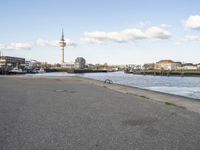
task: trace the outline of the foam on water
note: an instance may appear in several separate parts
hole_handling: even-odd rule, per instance
[[[171,94],[184,96],[187,97],[196,99],[200,99],[200,87],[168,87],[164,86],[166,87],[144,87],[142,88],[149,89],[155,91],[157,91]]]

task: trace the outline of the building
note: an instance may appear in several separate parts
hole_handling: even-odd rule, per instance
[[[23,66],[25,66],[25,58],[12,57],[8,56],[0,56],[0,67],[6,67],[15,68],[15,67],[19,68]]]
[[[142,70],[154,70],[155,66],[155,64],[154,63],[150,63],[148,64],[144,64],[142,68],[144,69]]]
[[[175,62],[173,65],[174,70],[181,70],[182,68],[182,63],[180,62]]]
[[[96,66],[92,64],[88,64],[87,63],[86,68],[92,70],[96,69]]]
[[[177,70],[181,69],[181,63],[179,62],[175,62],[171,60],[161,60],[157,62],[156,61],[155,68],[155,69],[160,70]]]
[[[195,65],[191,63],[184,63],[186,64],[182,64],[182,69],[185,70],[197,70],[198,69],[197,65]]]
[[[77,69],[84,69],[85,68],[86,60],[82,57],[78,57],[75,59],[74,68]]]
[[[35,60],[31,60],[33,59],[25,61],[25,68],[29,70],[31,70],[35,68],[39,68],[41,66],[41,62],[39,62]]]
[[[61,66],[62,68],[69,69],[74,69],[74,63],[62,63]]]
[[[198,64],[197,65],[197,69],[200,69],[200,63]]]
[[[133,72],[138,71],[142,69],[142,66],[140,65],[133,64],[129,64],[125,66],[126,67],[121,69],[121,68],[118,69],[123,70],[127,72]]]

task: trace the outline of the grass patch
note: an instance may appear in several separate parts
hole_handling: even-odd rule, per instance
[[[143,95],[132,94],[135,96],[140,97],[146,99],[150,99],[150,98]],[[128,94],[128,93],[127,92],[127,94]]]
[[[187,109],[183,106],[180,106],[170,102],[165,102],[166,105],[172,106],[184,109]]]

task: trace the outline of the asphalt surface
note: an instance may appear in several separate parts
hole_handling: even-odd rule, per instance
[[[167,105],[140,97],[114,91],[106,88],[80,81],[72,77],[64,79],[42,79],[20,78],[4,78],[0,77],[0,150],[91,150],[168,150],[200,150],[200,114],[189,111],[185,109]]]

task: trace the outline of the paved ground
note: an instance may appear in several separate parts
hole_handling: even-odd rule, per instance
[[[116,92],[109,89],[85,82],[70,77],[65,79],[40,79],[18,78],[0,78],[0,150],[91,150],[135,150],[139,149],[146,150],[172,150],[176,149],[183,150],[200,150],[200,114],[189,111],[185,109],[179,108],[143,98],[127,94]]]

